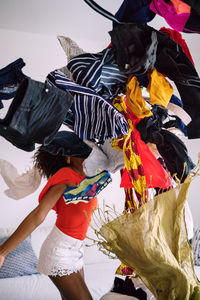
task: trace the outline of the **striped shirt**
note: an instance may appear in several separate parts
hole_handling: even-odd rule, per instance
[[[71,59],[67,65],[68,68],[72,74],[73,79],[76,83],[81,85],[92,89],[106,100],[111,100],[121,93],[125,93],[128,76],[119,71],[114,55],[113,48],[109,47],[100,52],[95,54],[87,53],[82,54],[75,57]]]
[[[85,140],[92,140],[96,139],[102,142],[106,140],[105,139],[119,136],[122,134],[128,134],[128,126],[127,122],[121,113],[110,103],[96,93],[92,90],[88,88],[79,85],[69,80],[61,71],[57,70],[48,75],[46,80],[48,84],[55,86],[63,90],[68,91],[72,93],[74,97],[74,101],[71,108],[74,118],[74,123],[73,130],[81,139]],[[64,124],[68,125],[66,121]]]

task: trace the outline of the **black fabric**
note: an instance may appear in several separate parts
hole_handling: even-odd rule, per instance
[[[52,154],[53,155],[58,155],[76,157],[83,158],[87,158],[93,149],[89,146],[78,137],[74,132],[70,131],[58,131],[53,140],[49,144],[45,146],[41,146],[40,149],[48,152]]]
[[[146,143],[149,142],[156,144],[157,148],[165,163],[167,168],[172,176],[176,174],[177,178],[183,182],[189,173],[195,166],[191,159],[188,155],[187,149],[185,145],[177,136],[170,132],[162,128],[163,126],[163,122],[166,117],[166,113],[164,109],[159,107],[155,105],[152,110],[153,114],[152,116],[142,119],[136,126],[137,130],[140,132],[142,140]]]
[[[121,279],[122,278],[115,277],[114,281],[114,285],[111,291],[117,293],[130,296],[133,296],[140,300],[147,300],[147,296],[145,291],[143,291],[140,287],[139,289],[135,289],[135,287],[132,281],[132,280],[127,277],[126,276],[125,280]]]
[[[183,31],[187,33],[200,33],[200,12],[197,12],[195,9],[191,8],[190,16],[185,25],[185,27]],[[199,10],[199,7],[196,8]]]
[[[73,101],[72,95],[68,92],[63,91],[54,87],[51,87],[44,83],[33,80],[30,78],[25,78],[20,85],[4,119],[0,119],[0,135],[17,147],[26,151],[33,151],[35,148],[35,143],[46,144],[50,143],[59,129],[63,122],[68,110],[71,106]]]
[[[157,40],[157,35],[155,31],[152,31],[150,27],[144,24],[125,24],[117,26],[111,31],[109,33],[111,37],[111,42],[114,49],[115,54],[117,63],[120,71],[127,74],[144,74],[148,69],[152,69],[154,65],[156,60]]]

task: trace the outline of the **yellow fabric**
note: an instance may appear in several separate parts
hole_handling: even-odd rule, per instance
[[[136,116],[140,118],[148,117],[152,115],[152,113],[150,109],[147,105],[145,101],[142,96],[141,88],[139,87],[139,83],[136,77],[134,75],[131,79],[130,76],[126,87],[126,100],[129,107]]]
[[[137,194],[137,197],[139,202],[139,206],[146,202],[146,180],[144,175],[142,175],[138,174],[138,179],[134,178],[134,172],[131,173],[132,170],[138,170],[138,167],[142,167],[142,163],[139,155],[136,154],[133,150],[133,146],[137,147],[136,146],[134,140],[134,127],[130,118],[126,121],[128,122],[129,130],[128,135],[124,135],[123,138],[123,151],[125,166],[129,174],[132,174],[130,178],[132,184]],[[124,101],[123,97],[118,96],[113,100],[113,104],[119,111],[124,113],[126,115],[127,111],[127,107],[125,102]],[[115,138],[111,146],[118,150],[119,149],[118,142],[119,144],[119,140],[121,144],[122,137],[118,138]],[[135,208],[137,205],[135,202],[133,205]],[[128,151],[130,158],[126,155]]]
[[[192,177],[189,175],[184,184],[179,185],[175,188],[159,195],[135,211],[133,214],[129,213],[124,214],[109,222],[102,221],[103,226],[96,232],[98,238],[104,238],[98,241],[98,245],[105,248],[109,253],[113,253],[125,264],[134,270],[154,295],[157,300],[200,300],[200,283],[195,275],[193,263],[193,251],[188,241],[184,215],[184,205],[186,200],[186,196],[191,182]]]
[[[172,96],[173,92],[173,88],[166,78],[154,68],[152,72],[148,74],[149,79],[149,83],[147,89],[150,95],[150,100],[148,101],[152,104],[156,104],[166,108]]]

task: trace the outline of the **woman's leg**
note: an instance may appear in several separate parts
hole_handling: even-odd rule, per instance
[[[78,273],[73,273],[69,275],[61,276],[49,276],[49,277],[59,290],[61,294],[63,300],[92,300],[92,297],[86,285],[80,272],[76,272]]]

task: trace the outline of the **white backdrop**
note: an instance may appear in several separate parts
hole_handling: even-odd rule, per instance
[[[55,35],[63,35],[68,36],[73,39],[85,50],[89,52],[96,52],[105,48],[109,42],[109,36],[107,32],[111,29],[111,22],[98,15],[85,5],[82,0],[48,1],[32,1],[22,0],[14,1],[9,0],[0,2],[0,30],[1,44],[0,69],[21,56],[27,65],[22,69],[25,74],[36,80],[43,81],[48,73],[56,68],[60,68],[66,64],[66,57]],[[0,227],[16,227],[25,216],[29,212],[37,205],[37,200],[39,192],[44,184],[43,182],[38,190],[32,195],[20,200],[14,200],[7,197],[3,192],[7,188],[0,175]],[[28,167],[32,165],[31,159],[33,152],[29,153],[21,150],[15,147],[0,136],[0,158],[5,159],[14,164],[20,173],[24,172]],[[103,191],[99,197],[101,203],[103,198],[110,204],[115,202],[119,211],[123,209],[124,194],[123,189],[119,189],[120,177],[118,173],[113,176],[113,182]],[[198,177],[192,184],[188,197],[189,204],[193,214],[195,226],[200,226],[199,211],[200,205],[199,200],[199,189],[200,181]],[[200,70],[200,62],[198,57],[200,44],[200,35],[189,35],[183,34],[190,49],[198,71]],[[188,148],[189,153],[193,160],[197,163],[197,153],[200,152],[200,139],[192,140],[183,139]],[[121,0],[99,0],[98,3],[113,12],[120,6]],[[162,18],[157,17],[149,24],[158,29],[163,26],[167,26]],[[55,218],[54,212],[50,212],[43,225],[51,225]],[[4,116],[10,101],[4,101],[5,109],[0,110],[0,119]]]

